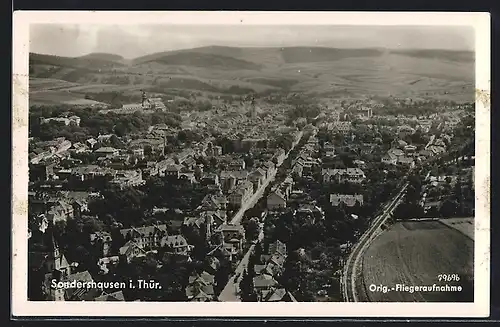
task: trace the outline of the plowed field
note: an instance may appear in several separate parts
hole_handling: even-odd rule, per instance
[[[473,298],[474,244],[472,239],[438,221],[413,221],[396,223],[374,240],[365,253],[363,259],[362,278],[358,278],[359,282],[358,288],[362,300],[374,302],[472,302]],[[462,292],[399,292],[391,289],[397,284],[404,284],[408,286],[428,286],[437,285],[462,286]],[[438,274],[458,274],[460,281],[439,281]],[[370,285],[388,285],[389,292],[370,291]]]

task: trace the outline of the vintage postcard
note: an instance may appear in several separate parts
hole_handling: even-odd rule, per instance
[[[15,12],[13,19],[13,203],[12,304],[14,316],[141,316],[162,317],[207,316],[298,317],[485,317],[489,315],[490,222],[490,18],[489,13],[327,12],[58,12]]]

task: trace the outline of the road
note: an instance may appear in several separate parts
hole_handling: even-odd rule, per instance
[[[276,175],[276,169],[274,169],[273,173],[269,176],[261,186],[252,196],[238,211],[233,217],[230,222],[232,224],[239,224],[241,221],[243,217],[245,212],[249,209],[250,209],[257,203],[264,193],[265,190],[268,186],[274,179]]]
[[[406,182],[398,194],[387,204],[385,206],[381,214],[374,219],[371,225],[365,233],[361,237],[357,244],[356,244],[348,257],[345,264],[342,278],[342,282],[344,299],[347,302],[359,302],[359,301],[356,291],[356,278],[358,278],[358,265],[366,248],[374,238],[380,230],[382,226],[390,216],[389,213],[394,210],[403,198],[404,193],[408,186],[408,182]]]
[[[257,203],[264,193],[266,189],[269,185],[274,180],[277,173],[278,169],[281,165],[288,157],[290,153],[295,147],[299,143],[303,136],[302,133],[300,137],[295,143],[291,149],[287,152],[284,159],[282,163],[274,169],[272,173],[264,182],[260,187],[252,196],[238,211],[233,217],[230,222],[232,224],[239,224],[243,217],[245,212],[250,209]]]
[[[248,263],[250,256],[254,249],[256,244],[252,244],[251,246],[236,268],[235,273],[229,278],[228,282],[225,287],[220,294],[218,298],[220,302],[242,302],[238,295],[239,293],[239,284],[241,280],[244,270],[248,267]],[[263,229],[261,229],[258,239],[258,243],[262,241],[264,236]],[[239,276],[235,282],[234,278],[235,276]]]
[[[249,258],[255,247],[255,244],[252,244],[236,268],[234,274],[230,276],[228,282],[218,297],[218,300],[222,302],[242,302],[238,295],[239,291],[239,283],[241,280],[243,271],[247,268]],[[244,215],[245,211],[253,207],[263,195],[265,190],[275,178],[279,165],[274,171],[271,176],[268,177],[264,183],[245,205],[241,207],[231,220],[231,224],[239,224]],[[287,159],[290,153],[300,141],[303,135],[298,140],[293,146],[291,150],[287,152],[283,162]],[[258,242],[262,241],[264,237],[263,229],[261,225],[261,230],[258,237]],[[235,282],[234,278],[235,276],[239,276]]]

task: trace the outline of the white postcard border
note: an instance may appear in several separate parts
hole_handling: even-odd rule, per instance
[[[16,11],[13,16],[13,46],[12,165],[12,315],[17,316],[125,316],[180,317],[196,316],[207,317],[360,317],[485,317],[489,316],[490,282],[490,38],[490,13],[359,12],[133,12],[101,11],[97,12],[57,11],[52,12]],[[27,300],[27,257],[28,161],[28,83],[29,25],[36,23],[85,24],[102,25],[106,24],[127,25],[141,24],[214,25],[382,25],[474,26],[475,31],[476,75],[476,159],[480,162],[475,171],[475,185],[476,189],[474,303],[236,303],[232,302],[216,303],[164,302],[160,303],[132,302],[111,303],[105,302],[31,302]]]

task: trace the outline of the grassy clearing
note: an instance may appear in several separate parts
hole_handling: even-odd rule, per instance
[[[378,285],[383,284],[391,287],[397,284],[405,284],[409,286],[440,285],[447,284],[438,280],[438,274],[458,274],[462,279],[458,282],[448,282],[447,285],[459,285],[463,287],[463,292],[416,292],[412,293],[391,291],[387,293],[366,291],[367,300],[373,302],[460,302],[473,301],[473,280],[474,262],[473,258],[474,246],[472,239],[466,237],[461,233],[437,221],[424,221],[420,222],[407,222],[394,224],[390,229],[379,236],[365,252],[363,260],[363,278],[359,279],[366,289],[372,284]]]

